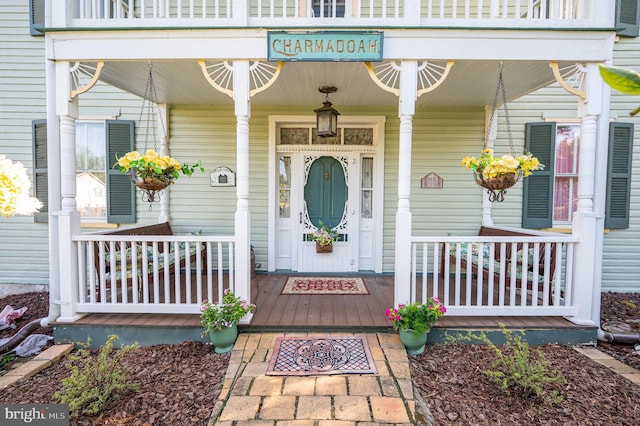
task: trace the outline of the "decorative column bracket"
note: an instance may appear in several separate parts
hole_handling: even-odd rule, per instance
[[[198,60],[204,76],[211,86],[218,91],[233,98],[233,66],[227,61],[222,61],[207,65],[206,60]],[[250,76],[250,97],[269,88],[277,79],[285,62],[279,62],[276,66],[266,63],[256,61],[251,63],[249,68]]]
[[[86,92],[94,86],[98,80],[102,69],[104,65],[104,61],[94,62],[86,63],[76,62],[71,65],[70,69],[72,89],[70,93],[70,98],[73,99],[78,95]]]
[[[579,97],[584,100],[586,97],[586,93],[583,89],[586,72],[586,68],[581,64],[573,64],[560,68],[558,62],[552,60],[549,65],[557,82],[568,92]]]
[[[454,64],[454,60],[449,60],[444,64],[440,64],[435,62],[425,61],[421,62],[418,66],[417,73],[417,82],[418,86],[417,97],[434,90],[442,84],[448,75],[451,68]],[[400,97],[400,65],[395,61],[389,61],[374,66],[369,62],[364,63],[374,83],[382,89],[395,95]]]

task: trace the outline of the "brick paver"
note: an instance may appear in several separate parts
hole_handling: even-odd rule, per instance
[[[321,376],[316,379],[316,395],[347,395],[346,377],[342,376]]]
[[[352,376],[348,378],[348,389],[349,395],[361,395],[365,396],[376,395],[381,395],[380,387],[377,378],[374,376]]]
[[[287,377],[285,381],[284,386],[283,395],[314,395],[315,385],[316,379],[312,376],[306,376],[304,377]]]
[[[260,411],[259,416],[260,419],[266,419],[283,420],[294,419],[295,408],[296,400],[296,396],[269,396],[264,398]]]
[[[410,420],[407,413],[406,408],[402,399],[398,398],[380,397],[372,396],[370,399],[373,417],[375,422],[384,423],[408,423]]]
[[[299,396],[296,414],[296,419],[327,420],[331,419],[332,415],[332,408],[331,397],[327,396]]]
[[[264,376],[259,376],[254,379],[249,392],[250,395],[254,395],[271,396],[280,395],[282,389],[283,379],[282,377]]]
[[[262,397],[256,396],[230,396],[219,418],[220,421],[232,420],[250,420],[256,418]]]
[[[363,421],[371,421],[371,416],[369,410],[369,406],[367,398],[364,396],[336,396],[334,399],[335,419],[338,420]]]

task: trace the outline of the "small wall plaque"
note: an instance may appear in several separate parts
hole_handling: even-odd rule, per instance
[[[235,174],[232,170],[227,167],[222,166],[216,168],[211,174],[211,186],[235,186]]]
[[[431,172],[424,176],[421,180],[421,188],[430,188],[443,189],[443,179],[435,173]]]

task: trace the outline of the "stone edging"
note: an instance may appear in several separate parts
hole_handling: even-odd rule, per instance
[[[614,372],[636,384],[640,385],[640,371],[621,362],[601,351],[596,348],[590,348],[574,347],[575,350],[595,362],[608,368]]]
[[[0,389],[3,389],[16,383],[21,380],[32,376],[48,367],[72,351],[75,346],[72,344],[57,344],[47,349],[43,352],[32,359],[15,368],[8,371],[5,375],[0,377]]]

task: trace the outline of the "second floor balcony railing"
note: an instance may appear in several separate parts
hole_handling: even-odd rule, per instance
[[[53,7],[53,28],[167,28],[264,27],[268,28],[307,27],[362,27],[410,28],[421,27],[437,28],[444,27],[485,28],[609,28],[613,26],[614,0],[66,0],[66,8]]]

